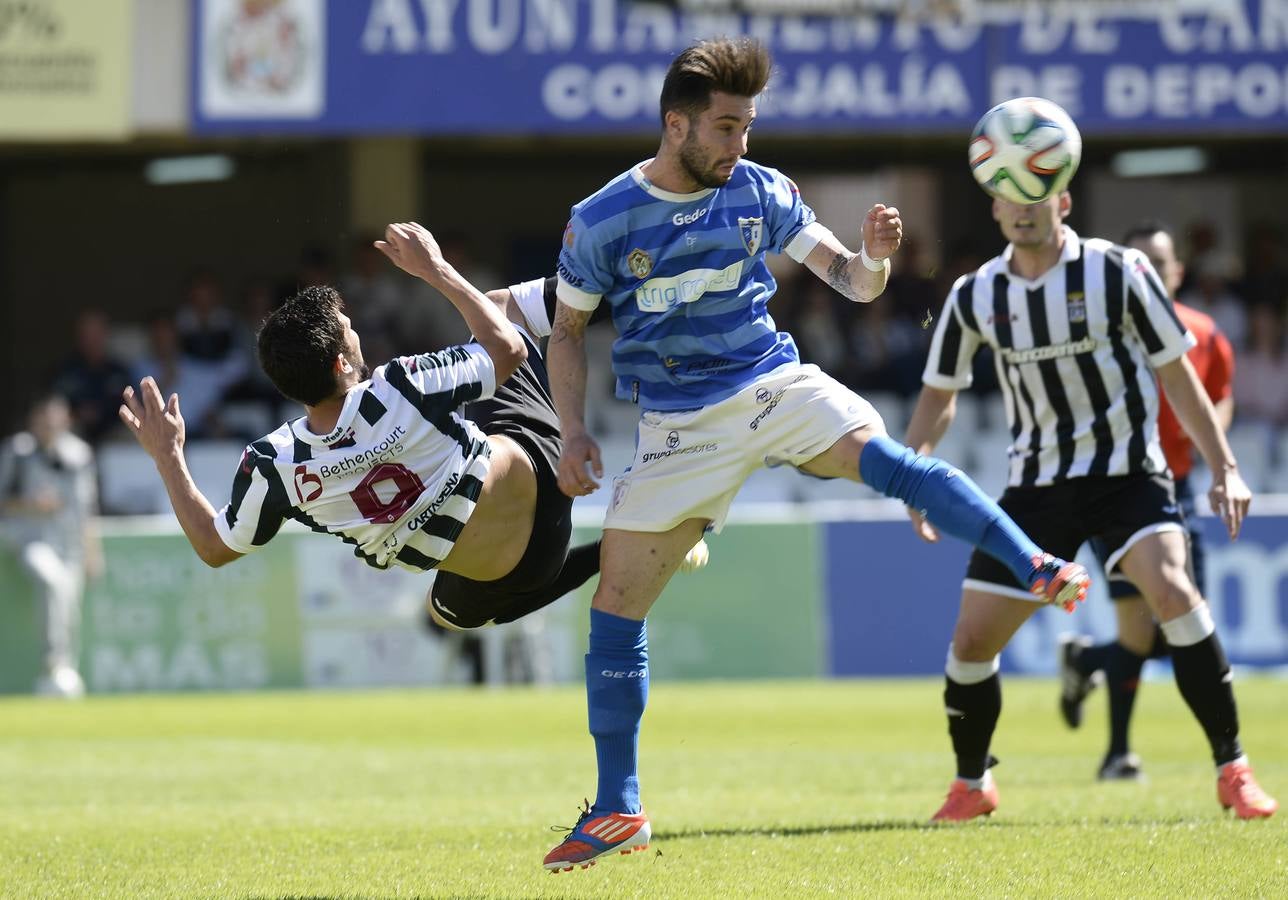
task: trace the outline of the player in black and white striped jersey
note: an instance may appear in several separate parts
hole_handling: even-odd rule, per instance
[[[458,308],[474,335],[474,342],[433,353],[396,358],[369,375],[338,291],[323,287],[305,289],[268,317],[257,338],[261,366],[284,395],[305,405],[307,414],[248,446],[235,476],[229,503],[217,513],[192,482],[183,457],[184,427],[177,395],[164,402],[154,381],[145,378],[138,393],[127,387],[120,416],[156,462],[180,523],[198,555],[211,566],[223,565],[268,543],[288,518],[353,545],[355,554],[376,568],[438,569],[430,614],[445,627],[463,629],[512,620],[545,605],[580,585],[598,570],[598,544],[570,549],[571,501],[558,489],[556,467],[562,445],[536,338],[548,333],[553,296],[538,280],[484,296],[452,268],[427,230],[414,223],[390,226],[377,246],[400,267],[432,284]]]
[[[1163,285],[1144,254],[1097,238],[1083,239],[1063,224],[1073,203],[1067,191],[1030,206],[994,199],[993,214],[1009,244],[1004,252],[955,283],[940,317],[923,377],[924,386],[905,439],[919,453],[929,453],[952,421],[956,392],[971,385],[971,361],[982,344],[992,347],[1011,432],[1009,484],[999,504],[1039,545],[1070,559],[1086,539],[1099,538],[1109,551],[1106,572],[1120,571],[1140,589],[1170,643],[1177,685],[1207,735],[1218,770],[1218,800],[1243,818],[1271,816],[1278,805],[1257,786],[1241,747],[1229,666],[1208,609],[1187,570],[1188,543],[1156,428],[1159,400],[1155,377],[1214,474],[1210,501],[1236,539],[1251,498],[1210,403],[1185,355],[1195,341],[1175,313]],[[971,557],[946,668],[945,704],[958,772],[936,821],[960,821],[991,813],[999,800],[991,775],[990,742],[1000,711],[999,653],[1037,606],[1009,573],[978,552]],[[916,510],[909,511],[920,536],[933,541],[936,533]]]

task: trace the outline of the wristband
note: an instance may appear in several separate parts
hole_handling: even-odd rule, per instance
[[[860,256],[862,263],[869,271],[878,272],[882,272],[887,271],[889,264],[889,259],[878,260],[874,260],[867,254],[865,246],[861,246]]]

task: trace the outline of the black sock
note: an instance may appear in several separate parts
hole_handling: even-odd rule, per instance
[[[1147,657],[1149,659],[1157,659],[1164,658],[1170,655],[1171,649],[1161,628],[1156,624],[1155,629],[1153,643]]]
[[[1074,668],[1085,677],[1090,677],[1096,672],[1106,669],[1111,655],[1116,643],[1112,642],[1084,647],[1074,656],[1073,663]]]
[[[549,588],[556,599],[578,588],[600,571],[600,540],[571,548],[563,567]]]
[[[989,746],[1002,706],[1000,679],[996,672],[984,681],[966,686],[945,676],[944,704],[948,711],[948,725],[957,761],[957,776],[964,778],[981,778],[989,765]]]
[[[1239,730],[1237,710],[1232,688],[1229,663],[1217,635],[1213,633],[1197,643],[1182,647],[1172,646],[1171,650],[1175,679],[1180,692],[1207,735],[1215,761],[1219,766],[1243,755],[1238,735]]]
[[[1116,642],[1108,646],[1107,659],[1104,667],[1108,697],[1110,724],[1110,741],[1108,753],[1111,757],[1129,753],[1129,726],[1145,657],[1139,656]]]

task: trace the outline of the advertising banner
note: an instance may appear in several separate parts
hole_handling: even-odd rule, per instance
[[[657,127],[659,87],[674,54],[699,37],[751,35],[766,43],[775,54],[775,72],[761,103],[757,128],[801,133],[948,132],[968,129],[985,109],[1002,99],[1036,93],[1064,105],[1087,133],[1277,131],[1288,125],[1288,0],[1234,0],[1224,3],[1017,3],[962,0],[951,13],[852,14],[833,17],[685,11],[703,6],[608,0],[200,0],[194,20],[193,126],[198,132],[417,133],[491,134],[652,132]]]
[[[958,609],[969,547],[947,538],[932,546],[917,539],[906,522],[834,522],[824,525],[831,673],[844,676],[941,674]],[[1199,517],[1207,543],[1207,598],[1229,659],[1235,666],[1288,668],[1288,515],[1249,516],[1237,542],[1230,542],[1219,520],[1209,516]],[[1085,548],[1078,558],[1093,574],[1094,582],[1088,598],[1073,615],[1044,606],[1022,627],[1002,653],[1002,670],[1028,674],[1054,674],[1057,640],[1062,631],[1089,634],[1101,640],[1114,638],[1115,616],[1099,566]]]
[[[30,0],[20,3],[5,3],[0,11],[0,140],[48,140],[72,138],[111,138],[124,136],[129,126],[133,0]]]
[[[338,541],[293,528],[256,553],[215,571],[203,566],[178,532],[109,523],[105,524],[106,574],[91,583],[84,601],[80,667],[91,692],[330,688],[467,683],[474,677],[457,635],[430,635],[424,625],[423,603],[432,575],[370,569]],[[651,672],[661,681],[690,679],[937,675],[941,673],[957,610],[968,548],[948,538],[932,546],[917,540],[905,519],[889,516],[860,521],[732,521],[719,536],[708,537],[712,561],[703,571],[675,576],[649,615]],[[1228,654],[1235,666],[1288,670],[1288,514],[1249,517],[1239,540],[1231,544],[1214,518],[1200,520],[1208,535],[1209,601]],[[593,581],[532,617],[480,632],[483,675],[489,683],[581,681]],[[41,671],[41,618],[37,594],[9,548],[0,548],[0,693],[30,691]],[[1005,672],[1053,675],[1057,636],[1067,630],[1111,639],[1115,626],[1114,611],[1094,559],[1082,558],[1097,577],[1090,596],[1074,615],[1043,607],[1017,633],[1001,656]],[[598,528],[578,528],[577,542],[593,540]]]

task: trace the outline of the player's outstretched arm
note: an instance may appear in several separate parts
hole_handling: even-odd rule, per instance
[[[118,411],[119,417],[153,460],[165,486],[178,521],[196,553],[209,566],[218,567],[239,558],[242,554],[230,549],[223,541],[214,527],[216,511],[196,486],[187,468],[183,450],[185,439],[185,424],[180,411],[178,394],[172,394],[166,403],[155,381],[149,376],[142,379],[138,394],[128,385],[123,392],[123,402]]]
[[[1216,410],[1201,385],[1187,356],[1182,357],[1161,366],[1155,372],[1182,426],[1198,448],[1212,474],[1212,485],[1209,495],[1212,511],[1222,519],[1232,540],[1237,538],[1251,502],[1251,493],[1238,471],[1237,462],[1221,427]]]
[[[587,432],[584,421],[587,368],[584,337],[592,312],[579,310],[558,302],[547,352],[553,402],[560,420],[563,446],[558,469],[558,483],[563,493],[573,497],[589,494],[599,486],[594,478],[602,478],[603,472],[599,447]]]
[[[902,222],[897,208],[876,204],[868,211],[863,224],[863,246],[858,254],[851,252],[833,235],[827,235],[806,255],[805,264],[810,271],[848,299],[859,302],[869,302],[875,299],[884,291],[889,273],[889,259],[899,248],[902,237]]]
[[[446,261],[435,239],[429,231],[417,223],[393,223],[386,228],[385,240],[375,242],[375,246],[403,270],[427,282],[441,292],[461,313],[476,340],[489,353],[496,371],[496,383],[504,382],[526,358],[526,345],[498,307],[469,282]]]
[[[956,391],[924,385],[905,434],[905,444],[921,455],[930,454],[946,432],[955,417],[955,405]],[[908,507],[907,511],[917,534],[925,541],[934,542],[938,540],[938,532],[919,511]]]

